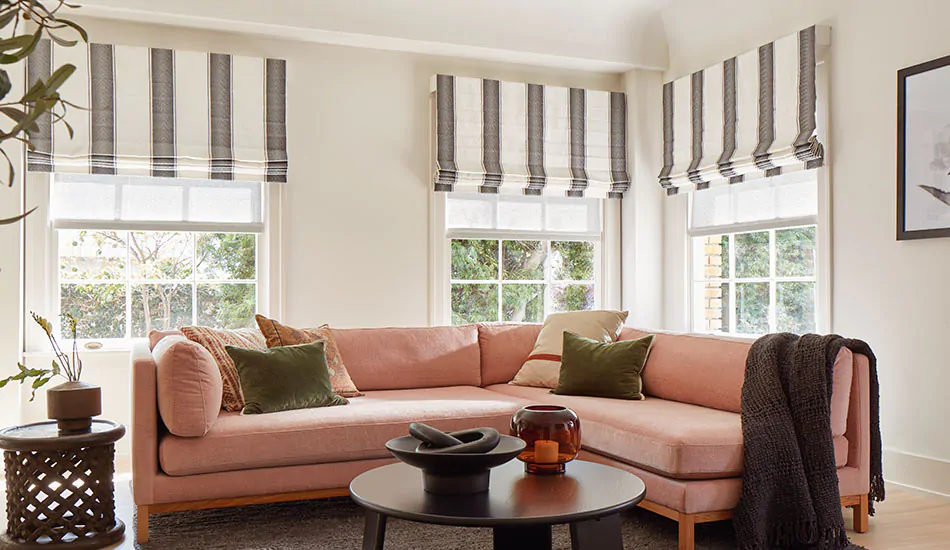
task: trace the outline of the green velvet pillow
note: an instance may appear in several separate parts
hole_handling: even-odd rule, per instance
[[[346,399],[333,393],[325,353],[323,340],[312,343],[271,348],[264,350],[253,350],[230,346],[225,346],[226,351],[234,362],[239,375],[245,402],[243,414],[258,414],[297,409],[344,405],[348,403]]]
[[[654,337],[650,335],[637,340],[632,340],[604,343],[566,331],[563,335],[563,347],[558,384],[551,393],[565,395],[576,395],[635,400],[643,400],[641,373],[645,365]]]

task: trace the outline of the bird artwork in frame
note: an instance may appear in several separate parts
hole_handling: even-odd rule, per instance
[[[950,56],[900,70],[898,74],[898,155],[897,240],[905,240],[944,237],[950,237]]]

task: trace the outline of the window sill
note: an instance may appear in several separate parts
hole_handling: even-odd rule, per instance
[[[78,351],[81,357],[114,354],[123,353],[127,354],[132,352],[133,342],[128,342],[119,344],[109,345],[104,344],[102,348],[98,349],[86,349],[80,344]],[[56,354],[50,349],[45,350],[31,350],[25,351],[23,355],[25,359],[53,356]],[[64,350],[68,354],[72,352]]]

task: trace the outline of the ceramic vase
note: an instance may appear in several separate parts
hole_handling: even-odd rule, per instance
[[[49,419],[56,420],[61,434],[70,434],[85,433],[90,431],[92,417],[101,415],[101,387],[80,381],[63,383],[47,390],[47,411]]]

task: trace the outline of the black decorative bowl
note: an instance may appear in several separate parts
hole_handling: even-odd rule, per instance
[[[439,494],[468,494],[488,491],[491,469],[506,463],[518,456],[525,447],[525,442],[518,438],[501,434],[499,443],[492,451],[485,453],[464,453],[444,454],[419,451],[420,440],[412,436],[407,436],[391,439],[386,443],[386,447],[397,459],[423,471],[424,489],[428,492]]]

